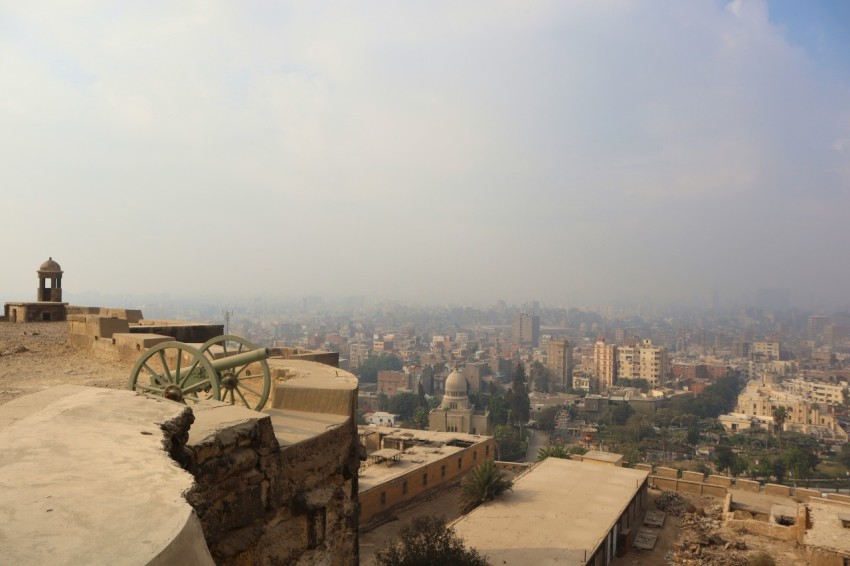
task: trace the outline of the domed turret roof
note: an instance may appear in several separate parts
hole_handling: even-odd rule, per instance
[[[62,271],[60,265],[56,262],[50,257],[49,259],[42,263],[38,271],[41,272],[48,272],[61,273]]]
[[[446,409],[469,409],[469,399],[467,395],[467,383],[465,377],[457,371],[452,371],[447,377],[444,386],[444,396],[441,404],[441,408]]]
[[[446,393],[451,392],[461,392],[466,396],[467,388],[466,379],[457,371],[453,371],[446,378],[444,389]]]

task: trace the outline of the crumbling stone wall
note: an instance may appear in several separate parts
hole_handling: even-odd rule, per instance
[[[276,438],[271,417],[242,408],[218,404],[209,409],[196,408],[196,426],[212,428],[213,432],[200,438],[190,439],[186,446],[184,466],[195,476],[196,484],[186,497],[200,518],[209,549],[217,564],[324,564],[344,566],[358,563],[356,477],[359,461],[356,450],[356,426],[352,421],[335,427],[296,444],[282,448]],[[208,426],[211,419],[226,425],[218,429]]]

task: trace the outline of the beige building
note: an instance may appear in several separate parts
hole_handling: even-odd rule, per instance
[[[594,345],[593,354],[594,369],[599,390],[604,391],[613,386],[617,379],[616,364],[617,347],[612,344],[607,344],[604,338],[599,338]]]
[[[775,407],[784,407],[787,414],[782,430],[792,431],[840,440],[847,440],[847,434],[838,424],[834,415],[830,413],[827,407],[809,401],[797,394],[785,390],[778,384],[769,382],[769,380],[752,380],[738,396],[738,402],[733,413],[721,416],[720,421],[723,426],[733,432],[748,428],[747,424],[773,431],[777,428],[772,414]]]
[[[360,510],[360,527],[367,526],[391,516],[394,510],[412,500],[455,484],[470,470],[484,461],[495,457],[495,442],[492,437],[466,434],[389,428],[385,427],[361,427],[360,432],[361,441],[368,451],[367,461],[361,465],[358,482]]]
[[[557,387],[561,392],[573,387],[572,378],[573,358],[572,345],[567,339],[551,339],[547,345],[547,360],[546,365],[552,372],[557,383]]]
[[[512,335],[514,341],[522,345],[529,345],[533,347],[537,347],[539,343],[540,327],[540,317],[536,315],[531,315],[524,313],[514,316],[512,326]]]
[[[779,360],[780,356],[780,343],[775,341],[757,341],[752,343],[750,355],[755,358],[760,358],[768,360]]]
[[[844,398],[843,391],[848,388],[848,381],[831,382],[798,378],[793,380],[783,382],[784,387],[789,391],[798,395],[810,402],[817,403],[824,406],[833,406],[842,404]]]
[[[350,345],[349,350],[349,367],[351,370],[355,370],[360,367],[363,363],[369,359],[370,353],[369,345],[355,343]]]
[[[466,380],[460,372],[453,370],[446,379],[444,389],[444,396],[440,407],[433,409],[429,414],[429,431],[455,432],[483,435],[492,435],[492,423],[489,416],[489,411],[474,410],[469,401]]]
[[[629,551],[647,503],[647,471],[618,467],[613,462],[606,462],[610,467],[600,468],[599,464],[552,458],[547,458],[516,479],[513,490],[496,500],[481,506],[450,524],[467,544],[487,556],[490,563],[509,566],[583,565],[606,566],[618,554]]]
[[[669,361],[667,349],[666,347],[653,346],[651,340],[647,339],[641,342],[639,346],[639,366],[638,377],[647,381],[651,387],[659,387],[665,382],[669,372]]]
[[[631,346],[619,346],[616,350],[616,380],[627,379],[645,379],[652,388],[662,386],[669,372],[670,363],[666,347],[658,347],[653,345],[651,340],[647,339]]]

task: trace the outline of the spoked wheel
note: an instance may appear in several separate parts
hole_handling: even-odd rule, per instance
[[[221,370],[219,376],[219,381],[221,389],[221,401],[233,404],[239,403],[253,410],[259,411],[264,407],[268,399],[271,387],[271,376],[267,360],[256,361]],[[249,352],[257,349],[255,345],[241,337],[233,335],[223,335],[211,339],[204,343],[199,350],[210,359],[217,360],[224,360],[228,357]]]
[[[220,400],[220,386],[217,374],[209,359],[199,349],[181,342],[170,341],[161,343],[147,350],[138,360],[131,371],[130,378],[130,389],[162,396],[178,402],[197,402],[208,399]]]

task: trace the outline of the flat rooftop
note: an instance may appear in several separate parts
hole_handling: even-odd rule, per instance
[[[360,426],[360,434],[378,433],[390,439],[400,439],[410,443],[420,442],[424,445],[414,445],[404,450],[396,461],[389,466],[371,463],[360,471],[358,486],[361,493],[414,470],[459,453],[469,446],[487,441],[493,437],[450,432],[413,430],[388,427]],[[453,441],[459,441],[462,445],[454,446],[448,445]],[[482,462],[485,456],[481,453]]]
[[[479,507],[452,524],[456,532],[465,539],[467,545],[486,555],[491,563],[518,566],[557,564],[562,565],[585,564],[621,515],[648,476],[647,471],[626,468],[610,467],[602,473],[599,466],[565,459],[548,458],[515,480],[513,491],[505,494],[502,498]]]

